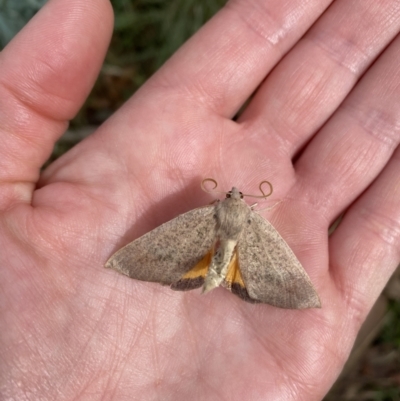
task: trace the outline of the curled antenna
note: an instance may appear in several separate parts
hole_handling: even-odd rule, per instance
[[[209,193],[215,192],[218,193],[225,194],[226,196],[226,192],[220,191],[216,191],[216,189],[218,185],[217,181],[211,178],[205,178],[201,183],[201,187],[204,192]],[[215,186],[211,189],[209,190],[203,185],[207,182],[212,182],[214,185]]]
[[[272,184],[268,181],[265,180],[260,183],[259,188],[259,189],[262,194],[263,195],[257,195],[243,194],[243,196],[256,198],[260,198],[264,199],[268,197],[272,194],[273,190],[273,188]],[[201,186],[202,190],[208,193],[215,192],[220,193],[225,195],[229,192],[218,191],[214,190],[216,189],[218,185],[217,181],[211,178],[207,178],[202,181]],[[214,186],[213,188],[209,190],[205,187],[205,183],[207,182],[211,182],[215,185]],[[270,190],[268,194],[265,194],[265,193],[262,187],[265,183],[269,186]]]
[[[255,198],[262,198],[264,199],[270,196],[273,192],[273,188],[272,184],[268,181],[265,180],[261,182],[259,186],[259,189],[262,194],[263,195],[257,195],[243,194],[243,196]],[[266,184],[269,186],[270,190],[268,194],[265,194],[265,193],[262,188],[264,184]]]

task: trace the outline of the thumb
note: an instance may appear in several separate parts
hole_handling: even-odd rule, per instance
[[[92,87],[99,71],[111,37],[113,20],[112,9],[108,0],[52,0],[47,3],[28,24],[0,54],[0,132],[2,139],[0,147],[0,210],[4,210],[20,202],[30,203],[33,190],[38,179],[41,167],[50,155],[55,142],[64,132],[68,122],[78,111]]]

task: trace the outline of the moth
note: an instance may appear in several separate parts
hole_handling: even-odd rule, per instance
[[[248,196],[264,198],[272,194],[272,185],[266,180],[259,185],[262,196],[244,195],[234,186],[226,195],[226,199],[220,202],[191,210],[165,223],[130,243],[116,252],[107,262],[105,266],[135,279],[168,285],[174,290],[184,291],[202,287],[202,292],[206,293],[221,285],[245,301],[253,303],[266,303],[277,307],[294,309],[317,308],[321,307],[318,295],[304,269],[288,245],[273,226],[244,202],[243,197]],[[261,187],[266,183],[270,186],[270,193],[265,195]],[[207,191],[204,186],[205,182],[212,181],[217,188],[217,182],[212,179],[207,179],[202,182],[202,188]]]

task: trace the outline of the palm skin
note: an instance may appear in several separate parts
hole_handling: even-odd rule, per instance
[[[146,400],[320,400],[340,372],[360,326],[400,258],[399,163],[399,62],[399,1],[333,2],[328,1],[290,2],[232,1],[190,41],[122,108],[95,133],[39,174],[39,169],[49,155],[53,145],[84,100],[100,68],[112,29],[112,11],[107,1],[52,0],[0,55],[2,143],[0,148],[1,266],[1,392],[4,399],[53,400],[85,399]],[[320,296],[323,308],[300,311],[248,304],[221,288],[201,297],[199,290],[181,294],[159,285],[135,281],[102,267],[114,250],[178,214],[210,202],[213,198],[199,190],[202,177],[215,177],[223,191],[235,186],[247,193],[255,192],[263,179],[273,182],[275,190],[265,207],[281,202],[271,210],[262,212],[285,238],[307,271]],[[258,91],[236,122],[230,120],[258,85]],[[343,221],[331,237],[327,234],[329,225],[346,210]]]

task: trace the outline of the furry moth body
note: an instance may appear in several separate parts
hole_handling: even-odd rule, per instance
[[[283,308],[298,309],[321,307],[319,298],[308,276],[290,248],[272,225],[255,212],[242,200],[243,196],[235,186],[227,195],[226,199],[216,204],[198,208],[183,214],[151,231],[120,249],[107,261],[106,266],[135,279],[169,285],[175,290],[188,290],[203,287],[203,292],[207,292],[219,286],[223,286],[244,300],[250,302],[261,302]]]

